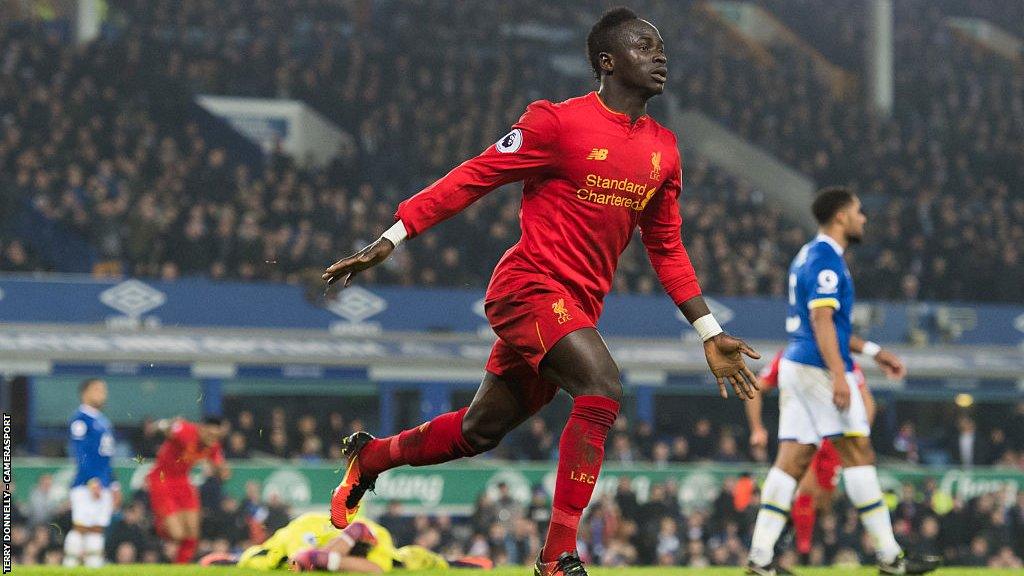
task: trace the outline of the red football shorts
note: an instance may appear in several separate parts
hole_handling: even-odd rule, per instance
[[[838,484],[839,480],[839,475],[842,469],[842,463],[838,452],[832,443],[826,438],[815,453],[811,463],[811,468],[814,470],[819,487],[829,492],[834,491]]]
[[[160,479],[149,477],[149,492],[151,507],[155,517],[158,530],[162,528],[163,520],[172,514],[182,511],[199,510],[199,498],[197,489],[189,483],[187,477],[179,478],[166,477]]]
[[[487,371],[515,383],[522,388],[521,398],[532,414],[551,401],[557,391],[557,385],[542,379],[539,374],[539,365],[552,346],[569,333],[582,328],[594,328],[597,324],[583,310],[579,303],[562,287],[555,283],[543,283],[531,282],[520,289],[485,303],[485,312],[492,328],[498,336],[486,365]]]

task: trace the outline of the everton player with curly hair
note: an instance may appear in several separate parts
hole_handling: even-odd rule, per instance
[[[862,395],[850,393],[856,382],[852,353],[861,352],[873,358],[886,373],[901,378],[905,369],[897,355],[852,335],[852,313],[855,293],[852,278],[843,256],[846,250],[862,240],[867,220],[858,197],[844,186],[821,189],[810,208],[819,225],[818,235],[802,247],[790,265],[787,328],[790,339],[777,368],[780,398],[779,448],[773,467],[769,470],[761,492],[761,506],[755,524],[746,572],[758,576],[775,576],[774,548],[784,526],[795,492],[822,440],[830,438],[842,464],[845,492],[858,511],[865,530],[874,540],[880,575],[923,574],[937,569],[941,559],[933,556],[908,557],[897,542],[879,482],[870,435],[871,423]]]
[[[681,162],[675,135],[646,114],[647,100],[663,92],[668,73],[664,42],[656,27],[623,7],[604,13],[587,38],[588,57],[600,86],[597,91],[561,102],[532,102],[510,132],[490,147],[398,206],[395,224],[374,243],[328,267],[322,279],[347,286],[359,272],[383,262],[401,241],[414,237],[455,214],[496,187],[523,180],[520,241],[506,252],[495,268],[485,296],[485,314],[498,337],[486,365],[486,374],[471,404],[392,437],[379,439],[361,432],[342,440],[349,466],[331,501],[332,522],[341,529],[352,521],[362,497],[380,473],[401,465],[423,466],[475,455],[491,449],[509,432],[549,402],[560,388],[573,397],[573,407],[559,444],[559,460],[550,526],[535,572],[541,576],[587,574],[576,552],[577,526],[589,501],[602,464],[606,436],[618,413],[622,394],[619,370],[596,327],[619,257],[637,229],[664,289],[701,336],[707,360],[724,398],[727,381],[741,398],[752,397],[757,382],[742,356],[760,357],[748,344],[723,332],[707,307],[680,235]]]

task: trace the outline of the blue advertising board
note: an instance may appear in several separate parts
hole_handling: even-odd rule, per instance
[[[482,290],[436,289],[357,285],[323,297],[302,286],[271,283],[216,282],[202,279],[187,279],[170,282],[144,280],[103,280],[86,277],[57,277],[43,278],[0,275],[0,322],[10,324],[100,325],[113,328],[154,327],[324,330],[336,335],[371,336],[386,332],[485,333],[488,329],[482,303]],[[931,343],[967,345],[1017,345],[1024,341],[1024,306],[927,303],[904,304],[867,302],[859,304],[854,316],[860,334],[882,342],[899,343],[923,337]],[[666,296],[609,295],[599,327],[605,335],[613,337],[666,339],[689,334],[693,331]],[[719,297],[707,296],[715,315],[728,331],[748,339],[784,340],[785,301],[781,299],[754,297]]]

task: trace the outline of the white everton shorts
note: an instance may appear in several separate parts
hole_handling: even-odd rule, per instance
[[[779,441],[795,441],[801,444],[819,444],[822,439],[844,436],[870,436],[870,429],[864,404],[854,373],[845,373],[850,389],[850,404],[846,411],[840,411],[833,402],[833,393],[830,373],[825,369],[799,363],[783,358],[779,363],[780,419],[778,435]]]
[[[110,523],[113,510],[113,494],[109,488],[103,488],[97,499],[86,485],[71,488],[69,496],[71,507],[73,524],[84,527],[107,527]]]

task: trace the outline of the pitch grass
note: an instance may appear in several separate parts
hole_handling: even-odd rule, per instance
[[[266,576],[270,572],[238,568],[158,565],[121,565],[105,567],[101,569],[79,569],[73,570],[57,567],[14,566],[13,575],[50,576],[62,576],[79,574],[85,576],[189,576],[195,575],[224,576]],[[739,576],[744,573],[741,567],[700,569],[675,567],[667,568],[593,568],[587,569],[591,576]],[[795,571],[800,576],[873,576],[879,573],[876,568],[864,567],[855,569],[830,567],[826,568],[800,568]],[[947,567],[934,572],[935,576],[1001,576],[1020,575],[1022,571],[975,568]],[[532,576],[532,569],[528,567],[504,567],[486,572],[472,570],[458,571],[465,576],[477,575],[498,576]],[[449,576],[452,571],[436,571],[400,571],[395,574],[413,576]]]

